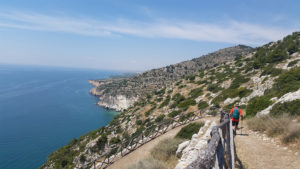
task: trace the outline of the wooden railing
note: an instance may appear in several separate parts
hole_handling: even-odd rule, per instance
[[[200,119],[202,117],[202,113],[200,110],[199,112],[191,114],[190,116],[184,115],[178,116],[169,120],[166,124],[166,122],[161,123],[158,127],[153,128],[149,127],[144,130],[138,137],[131,137],[129,143],[122,142],[118,148],[118,149],[115,154],[109,155],[107,154],[103,155],[96,160],[86,164],[82,167],[81,168],[101,169],[107,168],[110,165],[116,161],[127,155],[138,148],[139,147],[156,138],[170,130],[193,121]],[[78,168],[80,167],[75,167]]]
[[[212,169],[210,168],[218,169],[222,169],[227,168],[234,169],[235,155],[234,150],[234,144],[232,126],[232,122],[229,115],[223,111],[222,110],[221,115],[220,124],[216,126],[213,127],[211,133],[211,138],[205,149],[201,150],[196,160],[186,167],[186,169]]]

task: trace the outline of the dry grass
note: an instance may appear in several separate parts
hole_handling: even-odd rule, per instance
[[[250,129],[252,130],[266,133],[267,135],[271,137],[275,137],[276,136],[281,137],[282,142],[286,144],[291,143],[299,142],[300,140],[300,126],[299,121],[295,120],[294,121],[295,117],[292,117],[287,115],[284,115],[276,117],[265,116],[260,118],[254,117],[247,120],[247,124]],[[300,117],[296,117],[297,120]]]
[[[157,146],[151,150],[151,154],[148,158],[141,160],[135,164],[128,167],[128,169],[174,169],[178,162],[178,158],[176,156],[176,152],[178,145],[184,141],[186,141],[184,139],[174,138],[172,139],[167,139],[163,140],[157,144]]]
[[[157,146],[151,151],[151,155],[153,158],[163,162],[168,168],[175,168],[176,165],[178,161],[178,159],[176,156],[176,152],[178,145],[184,141],[184,139],[174,138],[172,139],[168,139],[164,140],[157,144]]]
[[[147,158],[139,161],[139,162],[128,167],[127,169],[167,169],[167,166],[162,162],[151,157],[149,158]]]

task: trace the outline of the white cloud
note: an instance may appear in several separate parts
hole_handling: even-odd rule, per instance
[[[0,13],[0,27],[45,31],[65,32],[70,33],[92,36],[120,36],[129,35],[148,38],[172,38],[199,41],[221,42],[239,44],[260,45],[267,42],[277,40],[294,31],[294,29],[288,28],[271,27],[236,21],[228,21],[227,23],[217,24],[198,23],[194,22],[174,21],[159,19],[152,21],[144,22],[122,19],[117,19],[114,21],[104,21],[88,18],[77,18],[73,17],[44,15],[37,13],[28,13],[12,12],[10,13]]]

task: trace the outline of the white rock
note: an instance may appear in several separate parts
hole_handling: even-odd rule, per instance
[[[210,138],[210,134],[212,127],[216,125],[215,121],[214,123],[213,121],[208,128],[205,133],[201,138],[200,135],[202,135],[204,127],[206,129],[210,122],[208,121],[206,121],[205,126],[201,128],[199,132],[193,136],[188,146],[186,146],[182,152],[182,154],[181,158],[178,163],[176,167],[176,169],[182,169],[184,168],[191,163],[198,157],[200,150],[204,148],[207,144],[207,140]]]
[[[183,149],[189,145],[190,141],[186,141],[178,145],[178,148],[176,152],[176,156],[181,152],[182,152]]]

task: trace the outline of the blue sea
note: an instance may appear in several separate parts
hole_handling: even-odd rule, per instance
[[[47,155],[68,143],[72,138],[76,138],[90,131],[101,127],[109,123],[118,112],[104,109],[96,105],[97,98],[89,94],[89,90],[93,87],[88,82],[89,79],[101,79],[106,78],[112,75],[118,75],[118,72],[114,72],[95,70],[74,69],[66,68],[24,66],[0,65],[0,169],[32,169],[40,167],[46,160]]]

